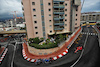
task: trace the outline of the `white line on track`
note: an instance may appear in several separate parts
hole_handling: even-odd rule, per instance
[[[82,56],[83,55],[84,49],[83,49],[80,56],[79,57],[76,62],[72,65],[69,67],[73,67],[78,63]],[[85,48],[88,37],[88,35],[87,33],[86,39],[84,44],[84,48]],[[89,34],[89,30],[88,28],[88,32]]]

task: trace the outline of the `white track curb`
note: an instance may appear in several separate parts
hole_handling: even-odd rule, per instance
[[[27,56],[24,49],[22,51],[24,59],[26,59],[28,61],[32,62],[36,62],[36,59],[32,59],[27,57]]]
[[[62,57],[68,53],[68,49],[66,49],[63,53],[56,56],[52,58],[52,60],[56,60]],[[34,59],[28,58],[26,54],[24,48],[22,51],[24,59],[26,59],[28,61],[32,62],[36,62],[36,59]],[[44,57],[44,59],[45,59],[45,58]]]
[[[0,59],[0,65],[1,63],[3,60],[3,59],[5,56],[8,50],[7,47]]]
[[[52,57],[52,60],[56,60],[62,57],[68,53],[68,48],[66,48],[66,50],[62,53],[56,56]],[[26,54],[24,48],[22,51],[24,59],[26,59],[28,61],[32,62],[36,62],[36,59],[34,59],[28,58]],[[75,32],[75,33],[74,32],[72,36],[76,35],[75,34],[80,28],[78,28]],[[69,42],[70,37],[68,40]],[[79,32],[78,31],[78,33],[79,33]],[[45,59],[45,58],[44,57],[44,59]]]

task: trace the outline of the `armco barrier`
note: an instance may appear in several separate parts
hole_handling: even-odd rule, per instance
[[[94,28],[97,32],[98,33],[99,43],[99,48],[100,46],[100,31],[95,24]]]
[[[68,49],[72,46],[73,43],[76,39],[82,30],[80,26],[71,36],[71,38],[70,36],[68,40],[66,40],[64,47],[63,45],[64,48],[62,52],[63,53],[55,52],[58,54],[52,53],[53,55],[52,60],[57,60],[57,59],[62,57],[68,53]],[[27,48],[23,46],[22,54],[23,54],[24,59],[26,59],[28,61],[32,62],[36,62],[37,59],[34,58],[34,59],[28,56],[29,55],[25,52],[25,48]],[[35,57],[37,56],[30,54],[34,57]],[[40,57],[38,56],[36,57],[39,57],[40,60],[41,55]],[[48,55],[49,56],[52,57],[50,55],[52,54]],[[65,47],[68,46],[68,48]],[[46,55],[46,57],[44,59],[48,56]]]
[[[77,38],[81,32],[82,30],[80,26],[71,36],[66,42],[66,43],[71,40],[71,41],[68,46],[67,48],[69,49]]]

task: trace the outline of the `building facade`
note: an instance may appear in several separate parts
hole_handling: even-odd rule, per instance
[[[10,19],[12,20],[6,20],[5,23],[5,27],[16,27],[16,24],[15,19]]]
[[[22,24],[24,22],[24,18],[22,17],[18,17],[14,19],[16,19],[16,24]]]
[[[100,12],[89,12],[85,13],[81,13],[81,23],[90,22],[100,22]]]
[[[22,9],[24,12],[24,17],[26,22],[27,32],[28,38],[32,38],[37,37],[42,38],[40,37],[48,38],[49,35],[53,35],[56,31],[57,34],[66,33],[70,32],[72,28],[75,29],[75,28],[80,26],[80,21],[81,7],[80,0],[77,0],[79,2],[75,2],[77,1],[75,0],[22,0]],[[74,22],[73,24],[73,20],[74,18]],[[73,10],[74,7],[74,12]]]

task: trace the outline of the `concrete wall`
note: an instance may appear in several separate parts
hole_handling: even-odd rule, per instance
[[[62,48],[65,44],[65,43],[59,47],[48,49],[37,49],[33,47],[30,47],[28,44],[28,51],[33,54],[36,55],[41,55],[50,54],[57,51],[58,50]]]

